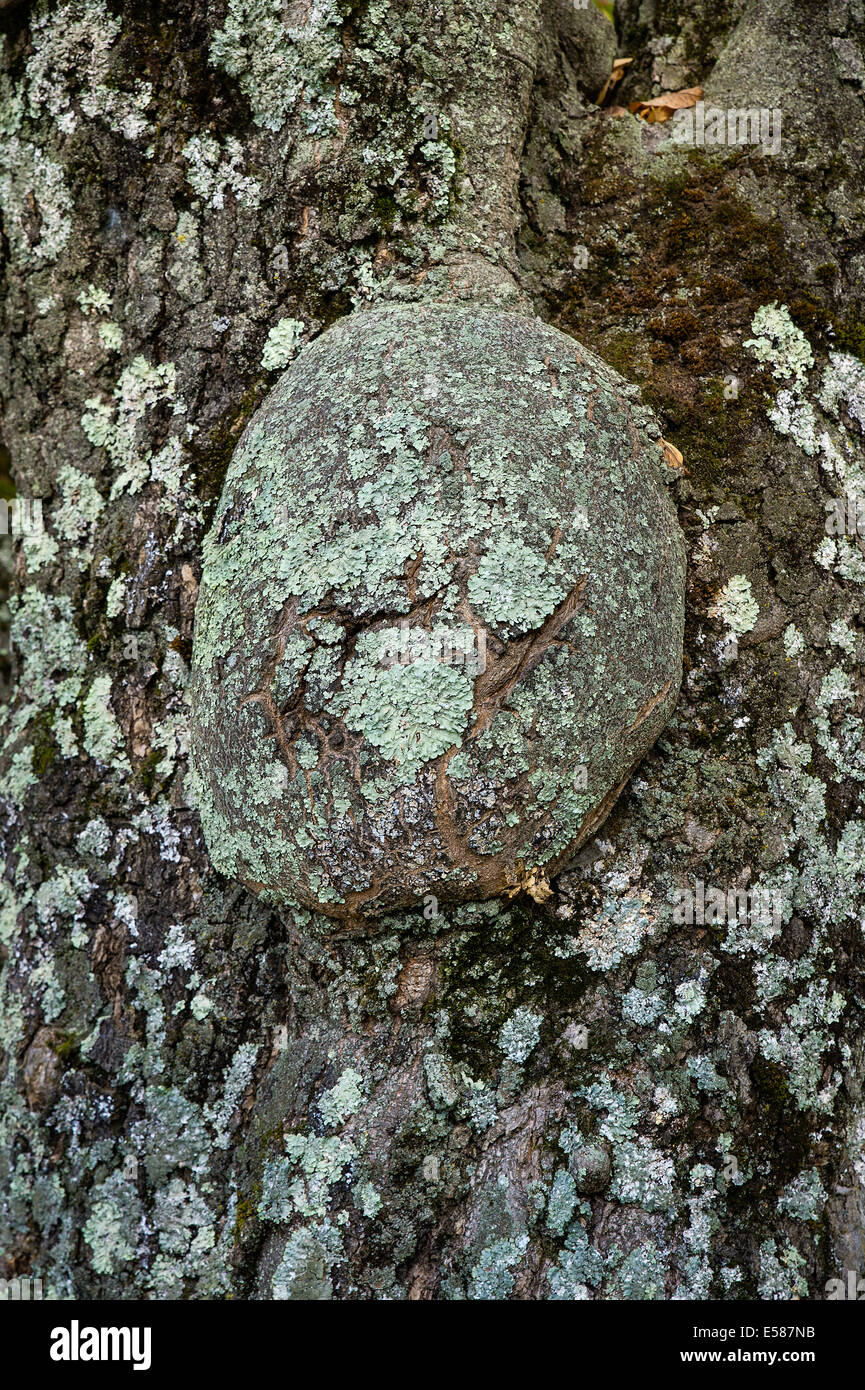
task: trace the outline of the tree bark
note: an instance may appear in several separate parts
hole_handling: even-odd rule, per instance
[[[45,530],[0,539],[0,576],[8,580],[12,667],[1,664],[3,837],[0,1242],[7,1276],[39,1276],[53,1298],[436,1299],[824,1298],[827,1281],[865,1272],[863,584],[865,357],[865,13],[859,0],[623,0],[611,24],[595,5],[411,0],[179,0],[164,16],[131,0],[38,5],[2,3],[3,425],[13,532],[40,498]],[[593,840],[544,895],[390,917],[357,933],[303,911],[275,911],[211,868],[188,785],[186,684],[203,538],[239,435],[295,350],[352,309],[381,297],[419,299],[442,290],[518,302],[579,340],[637,384],[684,461],[670,479],[689,550],[685,677],[675,716]],[[717,109],[764,113],[761,141],[686,144],[626,110],[629,102],[697,86]],[[596,101],[617,55],[634,59],[599,108]]]

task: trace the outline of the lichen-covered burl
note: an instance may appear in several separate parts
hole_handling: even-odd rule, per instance
[[[476,304],[384,305],[348,318],[305,348],[261,407],[236,450],[208,539],[196,622],[191,703],[197,797],[210,853],[218,868],[278,901],[300,903],[339,918],[357,919],[412,905],[427,895],[446,902],[490,898],[558,869],[603,820],[635,765],[661,732],[675,702],[681,678],[685,545],[663,482],[659,430],[634,388],[572,339],[528,316]]]

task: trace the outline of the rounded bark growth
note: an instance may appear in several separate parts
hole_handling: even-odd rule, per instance
[[[195,787],[207,844],[216,867],[255,890],[350,921],[410,906],[431,894],[443,903],[493,897],[559,869],[604,819],[634,766],[655,740],[673,709],[681,678],[685,545],[663,481],[658,429],[635,389],[576,342],[539,321],[487,308],[415,303],[352,314],[305,348],[255,415],[235,451],[206,548],[195,633],[191,696]]]

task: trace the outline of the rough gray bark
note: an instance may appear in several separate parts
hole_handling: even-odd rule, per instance
[[[616,34],[596,9],[536,4],[299,0],[278,13],[262,0],[181,0],[164,20],[142,4],[75,0],[59,7],[4,4],[2,199],[5,255],[4,436],[19,497],[43,499],[46,533],[0,543],[10,574],[14,684],[4,716],[3,1034],[2,1239],[7,1275],[40,1275],[51,1295],[99,1298],[822,1298],[827,1280],[865,1269],[863,979],[862,555],[854,535],[826,535],[826,500],[863,491],[863,267],[865,17],[861,0],[620,3]],[[540,904],[529,897],[385,919],[375,930],[348,934],[305,912],[274,912],[211,869],[186,781],[186,679],[203,536],[239,433],[298,344],[377,295],[512,293],[514,284],[542,317],[571,333],[639,386],[686,463],[673,488],[690,549],[685,681],[674,719],[598,834]],[[717,107],[782,109],[781,149],[673,147],[667,130],[593,105],[616,53],[635,57],[612,102],[700,84]],[[778,920],[677,922],[676,893],[699,882],[726,892],[769,892]]]

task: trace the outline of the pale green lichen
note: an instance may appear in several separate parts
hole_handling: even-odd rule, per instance
[[[363,1182],[358,1188],[356,1196],[357,1204],[363,1215],[368,1219],[374,1219],[381,1210],[383,1204],[381,1196],[371,1182]]]
[[[98,324],[97,331],[101,340],[108,351],[120,353],[123,346],[123,333],[119,325],[111,321],[105,321]]]
[[[96,678],[93,682],[83,704],[84,732],[84,749],[97,761],[128,770],[123,737],[110,703],[112,682],[110,676],[104,675]]]
[[[779,1208],[798,1220],[807,1221],[818,1220],[823,1210],[826,1200],[826,1193],[817,1168],[812,1168],[801,1173],[785,1187],[779,1198]]]
[[[57,475],[62,501],[53,511],[53,529],[58,538],[70,543],[69,552],[70,557],[81,569],[90,561],[96,528],[105,506],[105,501],[92,479],[69,464],[63,464]]]
[[[199,1106],[188,1098],[176,1087],[150,1083],[143,1094],[144,1114],[132,1127],[132,1138],[151,1182],[155,1186],[161,1184],[178,1168],[185,1169],[199,1177],[207,1171],[209,1137],[208,1128]]]
[[[90,443],[107,451],[115,472],[111,493],[112,500],[124,492],[138,493],[151,476],[158,476],[161,465],[170,462],[177,469],[179,444],[172,439],[156,457],[144,444],[141,435],[142,424],[149,410],[162,401],[170,401],[175,413],[182,413],[185,407],[176,397],[176,370],[173,363],[153,365],[140,355],[119,376],[110,403],[97,396],[87,400],[85,412],[81,418],[81,426]]]
[[[768,414],[770,420],[780,434],[791,437],[794,441],[807,455],[812,456],[820,452],[821,440],[818,434],[818,421],[812,405],[807,401],[799,398],[790,390],[780,390],[774,405]]]
[[[91,283],[77,295],[77,302],[86,316],[108,312],[112,304],[112,298],[107,291]]]
[[[0,879],[0,942],[6,947],[11,940],[16,929],[18,915],[23,904],[16,896],[10,884],[4,879]]]
[[[727,1087],[727,1082],[719,1074],[717,1068],[711,1058],[704,1056],[693,1056],[688,1059],[686,1066],[687,1073],[700,1090],[711,1094],[724,1091]]]
[[[791,623],[786,628],[783,635],[784,648],[788,657],[793,658],[801,654],[805,646],[805,641],[801,632]]]
[[[421,766],[460,742],[473,701],[472,683],[460,671],[433,660],[419,660],[406,665],[398,664],[382,669],[380,659],[382,645],[389,639],[379,634],[364,634],[358,643],[355,656],[346,666],[340,696],[333,701],[332,708],[344,717],[348,728],[358,731],[387,758],[397,763],[400,780],[411,781]]]
[[[624,997],[622,1005],[624,1016],[639,1026],[647,1026],[653,1023],[665,1013],[667,1006],[665,1001],[661,995],[647,992],[635,987],[629,990]]]
[[[71,929],[82,920],[86,903],[95,886],[83,869],[60,865],[54,874],[40,885],[34,897],[34,904],[38,918],[43,922],[62,922]]]
[[[522,1236],[514,1240],[501,1240],[485,1248],[471,1272],[467,1298],[474,1300],[506,1299],[514,1289],[515,1271],[528,1247],[528,1236]]]
[[[290,1234],[286,1242],[281,1259],[272,1277],[271,1288],[275,1300],[323,1301],[332,1298],[333,1287],[330,1271],[334,1263],[344,1258],[342,1236],[327,1220],[301,1227]]]
[[[195,944],[185,934],[181,926],[174,924],[168,930],[166,937],[166,943],[158,957],[158,962],[163,970],[170,970],[176,968],[191,968],[195,955]]]
[[[812,554],[815,561],[822,569],[832,570],[842,578],[865,587],[865,559],[844,533],[857,534],[858,516],[865,494],[865,475],[859,438],[865,427],[865,366],[856,358],[844,353],[830,353],[818,390],[809,400],[807,370],[814,363],[813,353],[803,334],[793,325],[786,308],[769,305],[759,309],[752,326],[762,337],[745,342],[759,360],[772,363],[774,375],[787,381],[768,412],[769,420],[781,435],[790,438],[808,457],[817,457],[824,472],[843,493],[827,502],[826,535]]]
[[[715,604],[714,611],[725,624],[730,632],[739,638],[754,629],[759,614],[759,606],[752,593],[750,580],[744,574],[736,574],[722,587]]]
[[[0,794],[16,805],[22,805],[28,788],[38,780],[32,766],[33,748],[26,746],[13,755],[5,772],[0,778]]]
[[[646,1137],[638,1132],[641,1107],[635,1097],[617,1090],[606,1078],[584,1089],[583,1094],[593,1108],[607,1113],[598,1123],[599,1134],[609,1140],[613,1147],[613,1172],[609,1194],[622,1203],[638,1205],[649,1211],[669,1211],[675,1203],[675,1168],[671,1158],[653,1146]]]
[[[71,214],[73,201],[65,182],[62,166],[30,142],[14,136],[0,144],[0,208],[4,216],[4,224],[15,259],[23,264],[39,266],[55,261],[67,244],[72,230]],[[28,218],[31,199],[39,210],[39,236],[31,241],[25,224]]]
[[[20,653],[19,686],[25,701],[16,712],[6,733],[3,750],[11,748],[25,727],[40,709],[56,710],[74,705],[81,691],[83,677],[89,664],[89,656],[74,627],[72,602],[65,594],[54,598],[31,587],[10,598],[12,640]]]
[[[515,1063],[524,1063],[538,1044],[543,1017],[522,1005],[502,1026],[499,1036],[499,1047],[506,1058]]]
[[[591,1244],[584,1229],[578,1222],[574,1222],[569,1230],[557,1264],[549,1272],[550,1299],[557,1301],[583,1300],[590,1298],[588,1286],[597,1287],[603,1280],[605,1269],[604,1257]]]
[[[751,328],[756,337],[745,341],[744,346],[750,349],[757,360],[770,366],[774,377],[781,380],[792,380],[797,387],[805,384],[807,369],[813,365],[813,354],[806,338],[793,322],[786,306],[774,302],[760,307],[753,316]]]
[[[23,89],[30,114],[35,117],[48,112],[65,135],[77,129],[79,111],[91,119],[99,119],[124,138],[135,141],[149,129],[144,113],[151,100],[151,84],[136,79],[126,91],[114,83],[114,49],[122,24],[102,0],[72,0],[58,7],[43,5],[32,22],[31,32],[33,48],[26,67]],[[122,65],[118,64],[118,76],[122,76]]]
[[[110,618],[116,617],[122,612],[126,591],[126,576],[118,575],[112,582],[107,593],[105,609],[106,615]]]
[[[706,994],[698,980],[685,980],[676,986],[674,1012],[683,1022],[689,1023],[702,1011],[706,1003]]]
[[[218,1274],[219,1256],[214,1261],[214,1248],[216,1244],[215,1214],[195,1184],[188,1183],[179,1177],[174,1177],[157,1191],[154,1206],[154,1224],[158,1233],[159,1250],[151,1266],[149,1284],[163,1298],[180,1298],[186,1282],[193,1277],[201,1279],[204,1287],[208,1284],[207,1267],[212,1260],[217,1266],[211,1277],[218,1288],[223,1283]]]
[[[808,1297],[808,1284],[802,1273],[806,1262],[794,1245],[789,1245],[779,1253],[777,1241],[773,1238],[768,1238],[760,1245],[760,1272],[758,1290],[761,1297],[768,1300],[789,1300]]]
[[[128,140],[138,139],[148,128],[143,113],[151,99],[150,85],[137,79],[127,91],[113,84],[114,46],[121,29],[120,21],[101,0],[74,0],[57,8],[43,3],[30,20],[30,50],[22,77],[12,86],[7,80],[2,125],[6,137],[0,147],[0,206],[14,259],[27,266],[41,266],[55,261],[66,246],[71,234],[73,201],[60,163],[27,137],[27,126],[47,116],[62,137],[76,131],[81,116],[100,121]],[[38,210],[37,235],[32,235],[33,209]]]
[[[290,317],[284,317],[269,331],[262,355],[261,364],[265,370],[278,370],[287,366],[297,351],[304,329],[303,323]]]
[[[608,970],[614,968],[627,956],[636,954],[657,925],[657,917],[649,906],[649,894],[644,892],[639,895],[609,898],[602,903],[599,911],[588,918],[581,927],[577,939],[578,949],[585,954],[593,970]]]
[[[40,531],[28,531],[21,536],[20,545],[26,560],[28,572],[34,574],[54,563],[58,553],[58,546],[56,541],[45,528]]]
[[[301,118],[311,133],[326,134],[337,130],[332,91],[326,85],[327,76],[342,52],[340,33],[342,16],[335,0],[313,0],[299,25],[287,24],[282,11],[267,0],[229,0],[223,27],[214,33],[209,53],[211,64],[238,78],[240,88],[249,101],[256,125],[278,132],[296,107],[301,107]]]
[[[77,838],[77,848],[82,855],[92,855],[98,858],[104,858],[111,842],[111,832],[107,823],[100,815],[88,821]]]
[[[169,248],[169,263],[166,276],[173,289],[183,301],[197,304],[206,297],[206,281],[202,261],[202,251],[200,233],[200,222],[190,210],[184,209],[179,213]]]
[[[335,1136],[321,1137],[292,1133],[285,1136],[285,1156],[269,1161],[264,1168],[258,1211],[262,1219],[280,1224],[290,1221],[297,1213],[306,1217],[326,1215],[330,1202],[332,1189],[342,1181],[347,1167],[357,1155],[357,1148],[353,1143]]]
[[[561,1236],[572,1217],[577,1201],[576,1185],[573,1177],[567,1169],[561,1168],[555,1173],[549,1197],[547,1212],[547,1225],[554,1235]]]
[[[615,1150],[610,1195],[619,1202],[638,1205],[648,1211],[669,1211],[675,1206],[675,1167],[672,1159],[662,1151],[657,1149],[645,1137],[641,1136],[634,1141],[624,1140]]]
[[[512,627],[518,632],[525,632],[537,627],[565,596],[567,590],[543,557],[531,550],[518,539],[503,537],[481,559],[476,573],[468,581],[469,598],[484,618],[491,624]]]
[[[832,1042],[831,1026],[840,1018],[846,1006],[845,998],[824,980],[810,982],[804,992],[788,1010],[784,1021],[777,1030],[761,1029],[758,1036],[760,1050],[769,1060],[783,1065],[789,1076],[791,1089],[802,1109],[812,1107],[818,1111],[827,1112],[831,1110],[835,1095],[841,1083],[841,1074],[833,1073],[825,1081],[823,1055]]]
[[[196,1020],[201,1021],[205,1019],[213,1012],[214,1006],[212,999],[203,992],[199,992],[194,996],[190,1002],[190,1011]]]
[[[246,1043],[239,1047],[228,1069],[224,1080],[222,1097],[213,1105],[206,1107],[205,1114],[214,1131],[214,1142],[217,1148],[228,1148],[230,1140],[230,1126],[244,1094],[250,1084],[260,1048],[257,1043]]]
[[[843,406],[859,427],[861,432],[865,434],[865,364],[857,358],[848,354],[834,352],[829,354],[829,360],[822,379],[819,398],[821,406],[830,414],[839,416]]]
[[[835,665],[823,678],[816,703],[819,710],[825,710],[839,701],[852,701],[856,694],[852,681],[852,677],[841,668]]]
[[[434,1110],[447,1111],[456,1106],[461,1094],[460,1078],[447,1057],[432,1046],[424,1055],[424,1071],[427,1094]]]
[[[212,135],[193,136],[183,148],[183,155],[188,164],[188,180],[195,193],[204,199],[211,208],[219,211],[224,207],[226,190],[230,190],[241,207],[257,208],[261,198],[261,183],[242,172],[245,155],[241,142],[234,137],[228,137],[222,146]]]
[[[828,630],[828,637],[830,642],[837,646],[849,656],[853,656],[857,648],[857,636],[843,619],[837,619],[830,626]]]
[[[117,1172],[100,1184],[95,1195],[91,1200],[91,1213],[83,1229],[84,1238],[91,1247],[91,1258],[94,1270],[98,1273],[114,1273],[133,1259],[136,1253],[135,1238],[138,1224],[141,1219],[141,1207],[134,1189],[125,1173]]]
[[[664,1255],[654,1242],[649,1242],[629,1252],[615,1271],[608,1296],[618,1299],[633,1300],[663,1300],[665,1296],[667,1261]],[[691,1297],[708,1297],[707,1292],[692,1292]]]
[[[324,1124],[329,1127],[340,1127],[348,1117],[360,1108],[365,1098],[365,1088],[361,1074],[354,1068],[348,1067],[340,1076],[336,1084],[322,1095],[318,1102],[318,1110]]]

